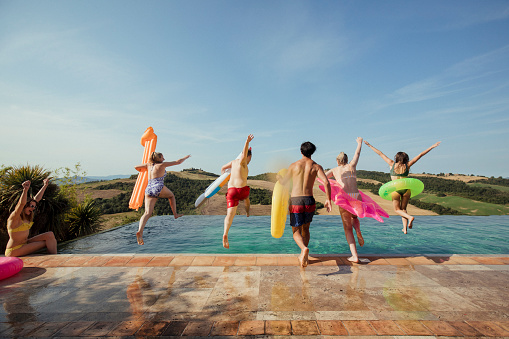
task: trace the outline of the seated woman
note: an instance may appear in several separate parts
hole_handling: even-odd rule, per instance
[[[43,186],[34,199],[28,199],[27,197],[30,186],[30,181],[26,181],[22,183],[23,192],[14,210],[10,215],[7,222],[7,229],[9,236],[9,240],[6,247],[5,254],[6,257],[13,256],[17,257],[29,254],[46,247],[50,254],[57,254],[57,242],[53,232],[48,232],[29,238],[29,231],[33,224],[34,212],[38,202],[42,199],[44,193],[49,183],[49,179],[45,179]]]

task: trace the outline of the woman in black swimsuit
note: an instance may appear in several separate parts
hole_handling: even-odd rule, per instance
[[[407,177],[411,166],[417,162],[420,158],[439,145],[439,141],[421,153],[410,161],[408,155],[404,152],[398,152],[395,157],[395,160],[391,160],[384,154],[366,141],[364,141],[366,145],[372,149],[376,153],[389,165],[390,169],[391,180],[401,179]],[[403,231],[406,235],[408,230],[412,228],[414,217],[408,214],[406,209],[411,195],[410,189],[404,189],[392,193],[391,195],[394,209],[396,213],[402,217]]]

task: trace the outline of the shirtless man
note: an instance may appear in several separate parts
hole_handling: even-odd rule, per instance
[[[299,260],[302,267],[308,266],[308,257],[309,251],[308,246],[310,238],[309,228],[316,208],[313,193],[313,188],[317,175],[324,183],[327,199],[324,204],[329,213],[331,210],[331,191],[329,182],[324,172],[322,167],[311,159],[311,155],[316,151],[316,146],[310,142],[304,142],[301,147],[302,158],[289,166],[287,173],[284,178],[278,178],[281,184],[286,184],[291,178],[293,181],[293,186],[291,194],[289,210],[290,212],[290,224],[292,228],[294,240],[301,250]]]
[[[250,189],[247,185],[248,169],[248,164],[250,163],[252,155],[248,144],[253,140],[254,136],[251,133],[247,138],[240,158],[234,160],[222,166],[221,171],[222,175],[227,169],[231,169],[231,173],[228,185],[228,190],[226,195],[227,205],[227,214],[224,221],[223,248],[229,248],[228,234],[240,200],[244,200],[245,204],[246,216],[249,217],[249,212],[250,206],[249,195]]]

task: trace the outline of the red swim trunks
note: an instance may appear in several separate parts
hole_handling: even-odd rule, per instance
[[[227,204],[227,208],[238,206],[240,200],[245,200],[249,195],[250,191],[250,187],[249,186],[245,186],[241,188],[232,187],[228,189],[226,196]]]

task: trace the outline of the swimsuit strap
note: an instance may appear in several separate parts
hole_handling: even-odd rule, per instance
[[[348,164],[349,168],[349,172],[346,171],[341,174],[341,179],[354,178],[356,178],[356,175],[355,175],[353,170],[350,165],[351,164]],[[347,166],[346,164],[345,166]]]
[[[395,170],[395,166],[396,162],[394,162],[390,171],[390,175],[392,176],[396,176],[407,177],[409,173],[408,165],[406,163],[405,166],[405,172],[401,173],[396,173]]]
[[[26,222],[22,224],[19,227],[11,229],[7,229],[9,233],[19,232],[24,231],[29,231],[33,224],[33,222]]]

